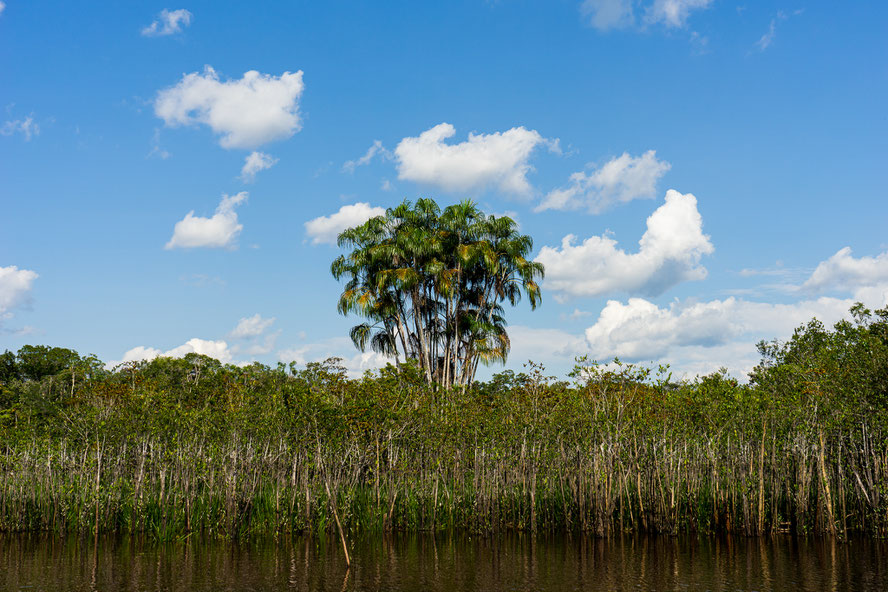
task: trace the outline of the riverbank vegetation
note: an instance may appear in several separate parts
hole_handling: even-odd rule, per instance
[[[147,533],[163,540],[198,534],[223,537],[335,532],[338,522],[344,532],[460,530],[481,533],[505,531],[584,531],[606,536],[621,532],[717,532],[759,535],[777,532],[888,535],[888,310],[871,312],[857,305],[852,318],[828,329],[815,320],[800,328],[787,343],[760,343],[762,361],[744,385],[720,372],[688,381],[673,381],[666,370],[615,362],[602,367],[581,359],[566,381],[549,378],[542,367],[530,364],[523,373],[502,372],[486,382],[449,389],[428,387],[424,369],[406,363],[351,380],[335,360],[305,366],[231,366],[197,354],[126,364],[107,372],[99,360],[66,349],[30,346],[0,356],[0,531]]]

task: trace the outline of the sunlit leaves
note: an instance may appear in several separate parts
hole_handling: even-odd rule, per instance
[[[417,361],[427,380],[447,386],[471,384],[479,363],[490,364],[506,362],[510,345],[501,303],[516,305],[525,293],[533,309],[542,301],[538,279],[543,278],[543,265],[527,260],[533,245],[530,237],[518,233],[516,224],[511,218],[488,216],[469,200],[442,209],[431,199],[419,199],[414,205],[406,201],[358,227],[347,229],[338,238],[339,247],[352,249],[348,254],[338,257],[331,266],[332,276],[346,282],[337,307],[341,314],[356,314],[369,320],[351,330],[352,342],[363,351],[369,346],[378,353]]]

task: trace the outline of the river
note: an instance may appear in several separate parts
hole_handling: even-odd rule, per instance
[[[511,590],[518,591],[630,590],[647,591],[700,590],[767,591],[888,590],[888,542],[864,539],[842,542],[829,539],[778,537],[758,539],[719,537],[654,537],[628,536],[604,540],[585,537],[513,535],[483,538],[459,535],[367,536],[350,544],[352,564],[348,570],[337,537],[295,539],[242,543],[191,540],[164,544],[127,537],[72,538],[0,534],[0,589],[10,591],[254,591],[302,590],[320,591],[369,590],[439,592]]]

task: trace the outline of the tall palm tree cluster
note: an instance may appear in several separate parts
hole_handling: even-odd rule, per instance
[[[542,301],[538,282],[544,275],[544,265],[527,259],[533,246],[531,237],[520,234],[512,218],[487,215],[469,200],[442,209],[432,199],[419,199],[413,206],[408,200],[359,226],[345,230],[338,237],[339,246],[352,251],[335,259],[330,269],[336,280],[346,279],[338,304],[339,313],[346,315],[354,313],[367,319],[350,330],[350,338],[361,352],[368,348],[397,360],[414,360],[430,384],[436,383],[445,388],[470,385],[480,364],[504,363],[511,348],[502,304],[516,305],[525,293],[533,309]]]

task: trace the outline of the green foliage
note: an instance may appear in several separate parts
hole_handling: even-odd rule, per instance
[[[888,405],[888,308],[873,312],[858,304],[851,308],[853,322],[844,320],[836,324],[833,330],[828,330],[816,319],[797,329],[787,343],[763,342],[758,345],[763,361],[752,373],[751,382],[772,396],[794,398],[796,403],[806,402],[815,403],[826,413],[841,412],[850,404],[866,413],[872,409],[885,409]]]
[[[7,350],[2,354],[0,354],[0,384],[7,384],[13,380],[21,378],[16,360],[16,354]]]
[[[530,363],[519,373],[507,371],[467,388],[432,389],[415,360],[351,380],[337,358],[298,367],[232,366],[198,355],[122,365],[111,373],[84,357],[41,380],[13,378],[0,385],[0,531],[109,531],[143,533],[168,541],[201,532],[210,536],[235,537],[329,531],[338,519],[349,534],[382,530],[587,531],[605,535],[621,532],[736,532],[754,536],[774,532],[888,535],[888,419],[884,377],[888,367],[888,315],[855,307],[853,320],[828,329],[815,321],[799,329],[788,343],[762,345],[763,359],[747,386],[721,371],[689,381],[674,381],[668,367],[652,368],[616,361],[600,365],[580,358],[568,382],[549,376],[541,365]]]
[[[331,266],[333,277],[346,280],[337,308],[341,314],[356,314],[368,320],[351,328],[350,337],[361,352],[368,348],[388,356],[415,360],[430,384],[437,383],[446,389],[456,385],[466,386],[473,381],[478,364],[505,363],[510,346],[502,304],[516,305],[524,293],[534,309],[542,300],[538,281],[544,274],[543,265],[528,259],[532,248],[531,237],[517,233],[517,223],[507,217],[488,216],[468,201],[441,210],[432,199],[419,199],[414,206],[407,201],[358,227],[345,230],[339,236],[339,245],[353,250],[347,255],[338,257]]]
[[[18,352],[16,362],[17,373],[24,379],[33,380],[39,380],[45,377],[57,375],[64,369],[72,367],[80,361],[80,357],[75,351],[63,348],[42,346],[25,345]]]

